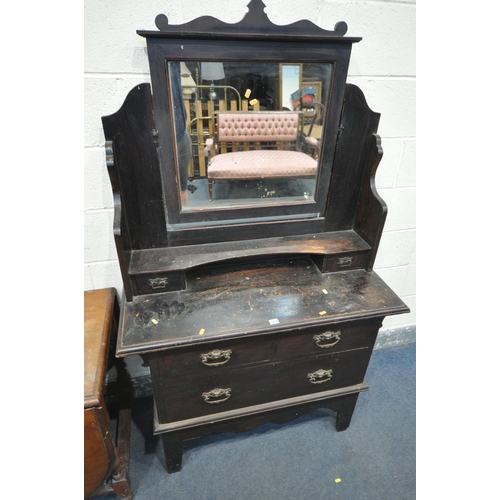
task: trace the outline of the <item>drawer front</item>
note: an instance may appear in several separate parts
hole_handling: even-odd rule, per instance
[[[325,325],[313,327],[282,334],[277,337],[277,341],[276,360],[283,361],[297,357],[313,354],[323,354],[339,352],[367,347],[371,349],[373,347],[380,325],[380,320],[365,321],[354,322]]]
[[[179,271],[172,272],[136,276],[132,276],[132,280],[135,288],[135,293],[139,295],[148,294],[153,294],[167,291],[178,290],[185,288],[185,277],[183,272]]]
[[[153,378],[161,379],[166,377],[173,378],[180,378],[202,376],[211,376],[215,374],[227,374],[236,368],[243,367],[250,364],[267,363],[274,359],[276,348],[276,340],[270,337],[262,339],[243,339],[218,343],[206,343],[198,347],[180,348],[156,355],[149,359],[149,364]]]
[[[355,269],[360,269],[365,267],[370,255],[369,249],[364,251],[345,253],[341,255],[317,255],[312,257],[321,272],[326,273]]]
[[[340,353],[305,357],[292,361],[259,365],[249,365],[223,374],[214,370],[204,377],[164,378],[155,391],[159,423],[168,423],[255,405],[344,387],[362,382],[370,357],[371,349],[366,348]]]

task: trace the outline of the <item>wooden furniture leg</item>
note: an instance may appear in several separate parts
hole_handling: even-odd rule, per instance
[[[177,432],[170,433],[165,433],[161,435],[162,440],[163,444],[166,462],[167,471],[171,473],[180,471],[182,467],[182,463],[183,443],[181,434]]]
[[[130,481],[128,473],[128,465],[122,464],[121,462],[116,468],[112,476],[111,481],[112,487],[117,497],[121,499],[128,500],[133,500],[133,495],[130,488]]]
[[[119,384],[120,406],[118,415],[117,440],[117,445],[118,463],[112,475],[111,483],[114,491],[118,498],[128,500],[132,500],[133,496],[130,486],[129,467],[131,420],[131,381],[130,376],[126,368],[125,361],[118,357],[115,361]]]
[[[167,473],[179,472],[182,467],[183,443],[191,442],[211,433],[218,432],[238,433],[252,430],[266,422],[276,423],[280,424],[294,420],[304,414],[318,408],[327,408],[336,413],[336,428],[338,432],[348,429],[358,398],[358,392],[323,400],[306,402],[300,404],[259,413],[246,415],[217,422],[213,421],[204,425],[167,432],[161,432],[161,425],[157,425],[154,432],[162,437],[165,456]],[[360,392],[368,390],[368,386],[364,383],[359,385]]]
[[[340,409],[337,414],[336,430],[341,431],[345,430],[349,427],[351,420],[357,401],[359,393],[343,396]]]

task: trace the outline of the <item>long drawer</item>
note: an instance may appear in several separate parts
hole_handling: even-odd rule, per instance
[[[365,374],[371,353],[370,347],[330,354],[315,355],[288,361],[245,366],[225,372],[210,370],[208,374],[189,377],[163,377],[155,389],[159,423],[168,423],[288,398],[315,393],[361,383]]]

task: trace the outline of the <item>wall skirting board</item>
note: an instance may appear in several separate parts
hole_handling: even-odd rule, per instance
[[[374,348],[374,350],[392,347],[416,342],[416,325],[383,330],[379,332]],[[139,365],[139,369],[133,366],[128,366],[129,372],[131,377],[132,393],[132,398],[138,398],[150,396],[153,394],[151,378],[148,368]],[[113,368],[107,375],[106,390],[106,397],[112,402],[117,398],[116,373]],[[127,363],[133,365],[135,361],[131,358],[127,358]],[[138,362],[142,364],[142,359],[137,355]]]
[[[384,330],[381,330],[378,334],[377,339],[375,343],[374,350],[389,347],[394,347],[400,345],[416,342],[416,325],[412,325],[410,326],[402,327]]]

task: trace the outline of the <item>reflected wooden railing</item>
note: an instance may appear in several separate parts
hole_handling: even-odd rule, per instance
[[[191,178],[195,176],[197,169],[199,177],[206,177],[207,158],[205,156],[205,141],[207,137],[213,137],[215,130],[215,123],[214,121],[215,111],[247,111],[251,110],[256,111],[260,111],[260,102],[255,99],[250,101],[242,98],[239,92],[234,87],[222,85],[190,85],[186,88],[195,88],[196,97],[193,99],[185,99],[184,103],[187,115],[190,119],[186,122],[186,128],[191,138],[194,153],[191,159],[187,175]],[[224,89],[224,99],[208,100],[204,102],[199,98],[199,89]],[[228,90],[234,91],[237,95],[236,99],[228,100],[227,95]]]

